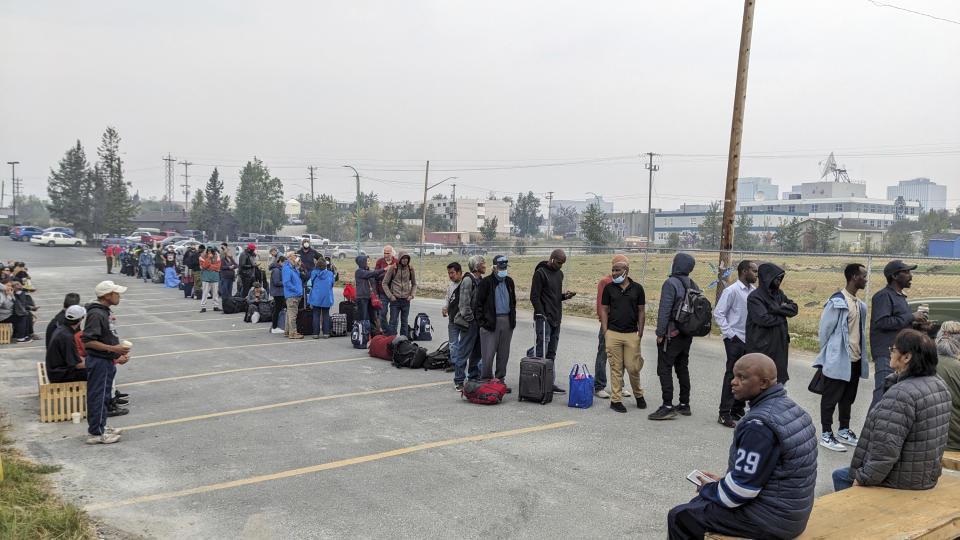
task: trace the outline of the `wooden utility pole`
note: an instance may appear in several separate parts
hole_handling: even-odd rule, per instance
[[[733,245],[738,180],[747,82],[755,0],[745,0],[739,54],[729,151],[723,212],[716,298],[718,300],[726,284],[722,276],[730,266],[731,252]]]
[[[420,240],[418,271],[418,275],[422,276],[422,261],[424,253],[425,235],[425,229],[427,210],[427,198],[429,174],[429,167],[430,163],[427,159],[426,164],[424,186],[422,217]]]

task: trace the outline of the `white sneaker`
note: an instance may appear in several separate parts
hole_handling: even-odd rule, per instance
[[[827,432],[822,434],[819,445],[831,450],[838,452],[846,452],[846,447],[838,442],[833,433],[834,432]]]
[[[121,438],[119,434],[113,433],[105,433],[99,436],[95,435],[89,435],[86,442],[88,444],[110,444],[114,443],[119,442]]]
[[[594,395],[599,398],[605,399],[609,399],[610,395],[606,390],[602,389],[601,390],[595,391]]]
[[[109,426],[105,426],[105,433],[111,434],[115,434],[120,435],[124,429],[120,428],[114,428]]]
[[[255,312],[251,317],[251,321],[255,324],[259,322],[260,318],[260,316],[259,312]]]
[[[622,396],[625,397],[631,397],[633,396],[630,390],[627,386],[624,386],[622,390]]]
[[[848,445],[856,447],[859,441],[857,435],[853,431],[848,428],[844,428],[837,431],[835,437],[838,442]]]
[[[283,334],[284,332],[284,330],[278,327],[270,330],[271,333],[276,334]]]

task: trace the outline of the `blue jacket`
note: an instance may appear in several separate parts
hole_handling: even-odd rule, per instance
[[[914,317],[907,303],[906,296],[897,293],[888,285],[879,291],[873,296],[871,306],[871,317],[870,340],[871,350],[873,358],[882,357],[889,357],[888,347],[892,345],[897,334],[903,329],[911,327]]]
[[[312,306],[319,307],[331,307],[334,302],[333,288],[334,282],[334,274],[330,271],[325,269],[321,270],[314,269],[310,278],[312,286],[307,298],[307,303]]]
[[[684,253],[677,253],[673,260],[671,276],[663,283],[659,302],[656,332],[656,337],[666,337],[676,331],[675,314],[683,299],[687,288],[692,283],[689,276],[695,266],[695,260],[691,255]]]
[[[149,267],[154,265],[154,257],[153,253],[148,251],[144,251],[140,256],[139,261],[141,267]]]
[[[283,295],[286,299],[302,296],[303,294],[303,284],[301,280],[299,271],[291,265],[292,264],[288,261],[283,264],[282,271]]]
[[[274,262],[269,265],[270,272],[269,283],[269,294],[274,297],[279,296],[284,296],[284,291],[282,274],[283,266],[284,265]]]
[[[813,365],[822,366],[824,375],[829,378],[849,382],[851,373],[850,348],[850,339],[847,321],[849,311],[845,297],[842,291],[838,291],[827,300],[820,320],[819,331],[820,352]],[[860,331],[861,369],[860,378],[869,379],[869,369],[866,351],[866,304],[858,299],[860,307]]]

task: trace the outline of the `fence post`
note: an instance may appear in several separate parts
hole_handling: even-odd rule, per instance
[[[865,288],[865,302],[867,306],[868,314],[871,307],[870,296],[870,290],[872,267],[872,255],[868,255],[867,264],[867,280]]]

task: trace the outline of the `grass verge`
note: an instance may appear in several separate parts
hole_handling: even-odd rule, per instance
[[[51,483],[45,475],[61,470],[59,466],[33,464],[23,459],[21,454],[11,445],[13,441],[7,438],[9,425],[0,420],[0,455],[2,459],[3,479],[0,483],[0,538],[15,540],[54,539],[96,539],[94,528],[85,513],[72,504],[66,504],[54,493]]]

